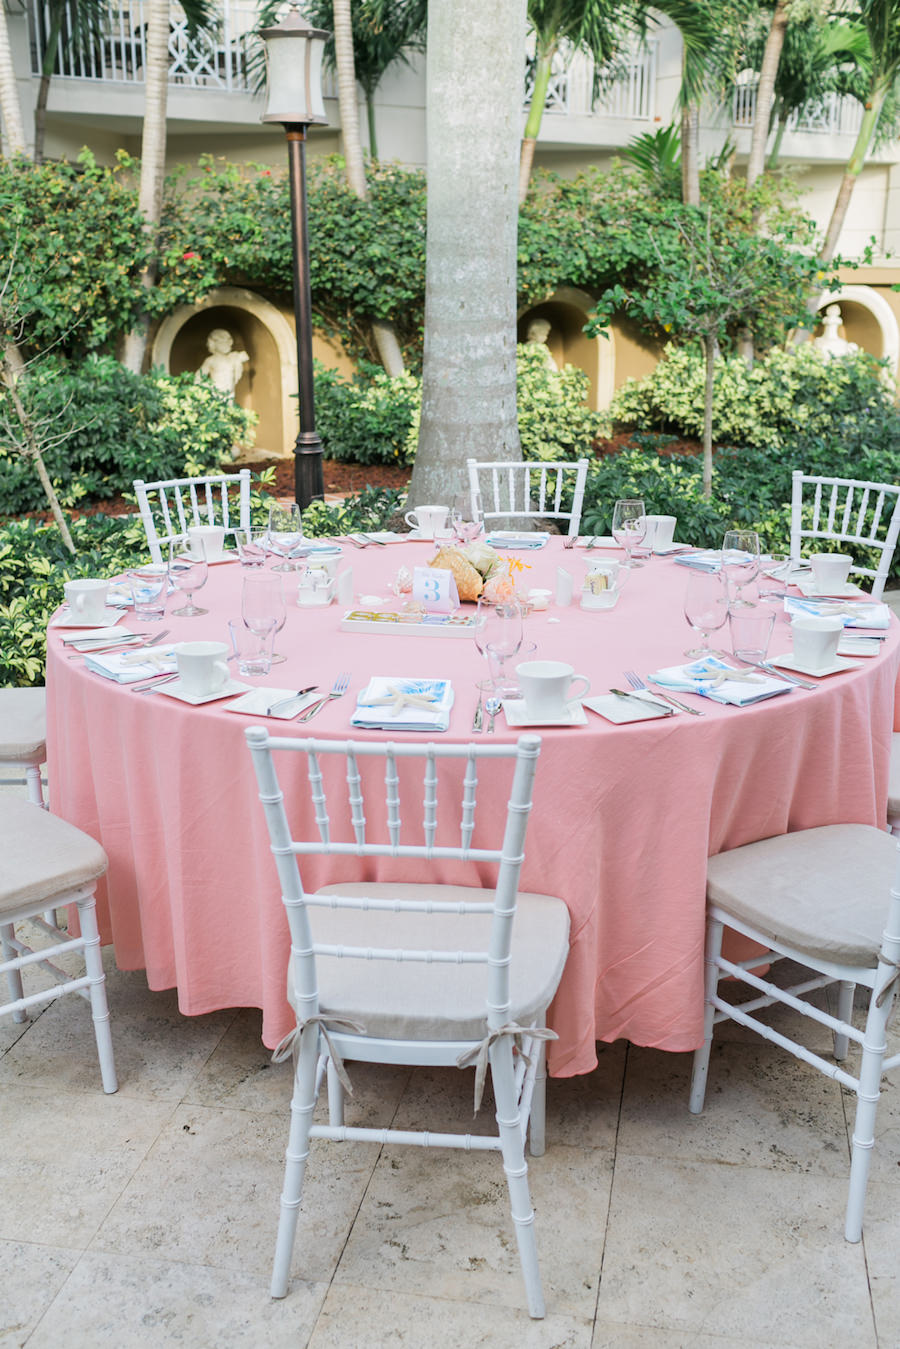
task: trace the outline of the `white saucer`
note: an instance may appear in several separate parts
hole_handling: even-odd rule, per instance
[[[860,661],[837,656],[832,663],[824,667],[812,667],[796,659],[791,652],[783,655],[768,658],[770,664],[816,678],[823,677],[840,672],[860,668]]]
[[[595,548],[608,549],[616,549],[622,551],[615,539],[610,536],[593,536],[587,535],[577,540],[576,547],[585,549],[591,551]],[[589,550],[588,544],[592,544]]]
[[[624,699],[612,694],[608,694],[585,698],[584,705],[605,719],[616,724],[627,724],[633,722],[660,719],[667,719],[670,714],[648,703],[644,709],[640,709],[637,702],[630,699]]]
[[[796,586],[801,592],[804,597],[814,599],[868,598],[865,592],[858,586],[848,582],[843,585],[823,589],[819,588],[811,576],[807,578],[791,579],[790,583]]]
[[[883,644],[878,638],[858,636],[852,636],[845,628],[845,635],[842,635],[839,641],[837,653],[838,657],[872,657],[880,654],[883,650]]]
[[[543,718],[535,720],[527,716],[525,700],[505,700],[502,705],[508,726],[515,728],[542,726],[573,726],[587,724],[587,719],[581,702],[576,700],[567,704],[565,714],[559,718]]]
[[[70,610],[66,607],[48,623],[48,628],[86,628],[95,630],[117,624],[124,616],[124,611],[120,608],[107,606],[104,621],[100,625],[95,621],[87,621],[72,617]]]
[[[208,566],[217,565],[238,560],[239,555],[235,550],[234,552],[226,551],[222,556],[211,559],[205,559],[197,557],[190,553],[186,553],[182,555],[192,561],[201,561],[206,560]]]
[[[188,693],[182,686],[182,681],[179,679],[170,684],[159,687],[158,692],[195,706],[233,696],[239,693],[245,693],[249,691],[251,686],[231,679],[220,689],[214,692],[205,694],[198,694]]]

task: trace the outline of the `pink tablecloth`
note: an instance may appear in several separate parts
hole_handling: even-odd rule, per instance
[[[698,702],[707,714],[617,727],[590,713],[584,728],[545,729],[522,880],[523,889],[559,894],[571,909],[571,953],[549,1021],[560,1037],[550,1048],[550,1071],[559,1076],[592,1070],[596,1040],[627,1039],[676,1052],[694,1048],[701,1038],[705,863],[710,853],[786,831],[841,821],[881,824],[885,815],[889,753],[900,643],[895,625],[880,655],[854,671],[823,679],[815,693],[800,691],[745,709]],[[228,1006],[259,1006],[264,1011],[263,1038],[272,1047],[292,1024],[284,994],[288,931],[243,731],[257,719],[227,713],[222,702],[195,709],[159,695],[143,697],[90,673],[51,637],[48,659],[48,748],[53,810],[99,838],[111,858],[100,914],[121,968],[145,968],[151,988],[177,987],[181,1011],[195,1015]],[[339,609],[290,608],[277,644],[289,657],[263,684],[289,688],[330,684],[337,671],[351,671],[350,694],[328,706],[315,722],[316,735],[347,735],[354,698],[371,673],[452,677],[457,696],[449,736],[468,740],[483,662],[468,640],[341,633]],[[553,607],[526,620],[539,655],[567,660],[591,679],[595,693],[622,686],[625,668],[647,672],[679,661],[692,636],[681,613],[687,572],[669,560],[655,559],[633,575],[616,610],[592,613]],[[207,617],[169,621],[178,638],[225,638],[225,621],[239,612],[240,568],[236,563],[215,566],[201,598]],[[429,545],[410,543],[344,554],[355,573],[357,594],[379,593],[400,565],[426,561]],[[528,585],[553,585],[560,564],[582,582],[584,558],[554,539],[544,551],[522,554]],[[772,652],[790,648],[784,617],[776,625]],[[310,878],[316,886],[336,877],[317,862]],[[496,735],[513,738],[500,716]]]

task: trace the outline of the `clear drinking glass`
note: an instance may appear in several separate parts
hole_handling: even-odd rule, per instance
[[[768,552],[766,564],[759,572],[759,592],[760,598],[780,596],[788,584],[788,578],[792,569],[792,560],[789,554]]]
[[[273,626],[276,634],[282,629],[286,620],[286,609],[281,578],[278,567],[271,570],[251,570],[244,573],[242,588],[241,614],[245,627],[261,636]],[[282,653],[272,652],[272,664],[282,662],[287,658]]]
[[[205,585],[208,578],[208,568],[205,545],[202,539],[195,540],[191,552],[184,552],[185,544],[183,539],[171,539],[169,545],[168,573],[170,582],[176,590],[184,592],[187,602],[184,607],[173,610],[173,616],[198,616],[206,614],[208,611],[195,605],[193,601],[194,593]],[[199,558],[194,550],[199,550]]]
[[[449,519],[454,539],[457,543],[464,545],[479,537],[484,526],[484,513],[480,493],[473,494],[467,490],[456,494],[451,505]]]
[[[632,553],[634,548],[642,542],[646,534],[647,523],[644,500],[639,499],[618,499],[614,506],[611,532],[616,542],[626,552],[626,567],[639,567],[644,564],[633,561]]]
[[[775,611],[767,606],[753,605],[731,612],[729,616],[733,653],[740,658],[751,662],[761,662],[766,659],[776,616]]]
[[[250,529],[238,529],[234,531],[239,558],[242,566],[260,568],[266,565],[268,558],[268,528],[252,528]]]
[[[690,625],[702,636],[701,646],[686,650],[684,654],[692,658],[708,657],[711,653],[709,643],[710,634],[724,625],[728,618],[729,608],[727,583],[723,573],[719,572],[694,572],[689,576],[684,601],[684,615]]]
[[[520,651],[523,639],[523,617],[521,608],[517,601],[494,602],[479,598],[476,613],[476,622],[474,637],[476,648],[487,658],[500,697],[516,698],[521,695],[515,680],[506,671],[506,661]]]
[[[292,572],[294,568],[288,559],[304,538],[300,508],[296,503],[276,503],[270,507],[268,529],[268,541],[273,550],[281,556],[283,561],[272,570],[279,572]]]
[[[741,598],[741,590],[758,576],[760,567],[760,543],[758,533],[750,530],[733,530],[725,533],[722,549],[722,568],[728,583],[731,594],[731,604],[733,608],[746,608],[750,602]]]

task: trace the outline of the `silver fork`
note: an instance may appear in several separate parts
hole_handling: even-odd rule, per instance
[[[572,549],[577,543],[578,535],[574,536],[566,536],[563,540],[563,549]]]
[[[89,654],[101,654],[118,651],[131,651],[138,650],[155,645],[170,634],[170,630],[164,629],[152,635],[148,634],[132,634],[132,638],[124,636],[118,640],[105,645],[79,646],[75,654],[68,656],[70,660]]]
[[[661,698],[679,710],[694,715],[700,716],[705,715],[704,711],[690,707],[657,688],[652,689],[654,698]],[[649,685],[634,671],[625,671],[625,678],[634,690],[647,690]]]
[[[309,720],[315,715],[331,700],[342,696],[348,689],[350,677],[349,673],[343,672],[336,677],[330,692],[306,709],[297,720],[302,723]]]

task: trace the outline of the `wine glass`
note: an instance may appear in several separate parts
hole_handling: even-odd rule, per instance
[[[480,493],[472,493],[467,490],[457,494],[453,499],[450,510],[450,524],[454,539],[459,544],[467,544],[479,536],[484,526],[484,512]]]
[[[684,602],[684,615],[690,625],[701,635],[702,645],[684,651],[686,656],[697,658],[709,657],[712,653],[709,644],[710,634],[724,625],[728,617],[729,606],[727,580],[721,571],[704,572],[691,573],[688,581]]]
[[[756,578],[760,569],[760,544],[758,532],[750,530],[732,530],[725,533],[722,550],[722,569],[727,579],[731,593],[731,604],[733,608],[742,608],[749,607],[750,602],[742,599],[740,593],[744,586]]]
[[[208,578],[208,568],[205,545],[202,539],[196,539],[191,547],[191,551],[185,551],[184,539],[174,538],[169,541],[168,573],[170,582],[175,589],[184,593],[187,601],[185,606],[172,611],[173,616],[198,616],[206,614],[207,610],[195,605],[193,600],[194,592],[205,585]]]
[[[249,571],[244,574],[242,590],[241,614],[244,625],[258,636],[265,636],[272,627],[277,635],[286,622],[286,611],[281,578],[274,573],[280,569],[275,568],[270,571]],[[274,651],[271,659],[273,664],[285,661],[287,657]]]
[[[521,607],[516,600],[492,601],[480,598],[477,605],[474,638],[477,649],[488,659],[489,667],[497,694],[501,697],[514,698],[520,696],[516,682],[506,673],[506,661],[520,650],[523,639],[523,619]]]
[[[276,503],[271,504],[269,513],[268,538],[270,545],[284,560],[280,564],[272,569],[278,572],[291,572],[295,569],[287,559],[304,539],[300,508],[296,502],[288,503]]]
[[[644,565],[633,561],[632,550],[644,540],[647,526],[645,506],[642,499],[620,499],[615,502],[612,523],[612,534],[616,542],[626,552],[626,566],[630,568]]]

